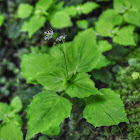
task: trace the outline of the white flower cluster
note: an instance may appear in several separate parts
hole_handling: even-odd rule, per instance
[[[60,42],[65,40],[65,37],[68,36],[64,34],[64,35],[57,37],[56,42]]]
[[[52,36],[54,33],[52,29],[48,30],[50,31],[45,31],[44,34],[45,35],[44,39],[46,40],[50,40],[52,37]]]

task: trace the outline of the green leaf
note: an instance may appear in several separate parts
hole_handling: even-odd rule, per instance
[[[0,130],[0,139],[3,140],[23,140],[23,135],[20,127],[18,126],[17,125],[15,121],[10,121],[10,122],[4,125]]]
[[[105,69],[100,69],[102,70],[93,70],[92,73],[93,77],[97,80],[99,80],[104,83],[107,84],[109,84],[110,80],[111,82],[112,76],[111,72],[109,72],[109,71]]]
[[[120,25],[121,24],[123,19],[122,16],[119,15],[115,10],[111,9],[109,9],[102,13],[95,25],[96,30],[99,35],[107,37],[113,37],[115,33],[114,30],[114,29],[116,25]]]
[[[100,6],[96,3],[94,2],[87,2],[83,4],[76,7],[79,12],[79,13],[88,14],[92,11],[98,7]]]
[[[4,21],[5,17],[0,13],[0,27],[1,27]]]
[[[107,41],[105,40],[101,40],[99,41],[98,42],[98,50],[102,53],[108,51],[112,49],[112,45]]]
[[[5,117],[5,113],[6,115],[8,111],[9,113],[9,108],[8,104],[4,103],[0,103],[0,120],[4,120],[2,119]]]
[[[67,84],[65,83],[67,82],[66,75],[66,69],[64,68],[53,66],[53,68],[49,68],[44,71],[46,72],[43,72],[37,75],[36,78],[39,84],[43,85],[46,88],[44,89],[56,91],[57,93],[57,91],[61,92],[61,91],[66,89]]]
[[[33,10],[33,6],[26,3],[21,3],[23,4],[20,4],[18,8],[17,15],[18,17],[23,19],[29,17],[31,14]]]
[[[94,63],[94,69],[99,69],[106,66],[110,64],[110,62],[104,55],[100,54],[97,56],[96,57],[96,63]]]
[[[31,54],[26,54],[21,57],[21,66],[22,74],[26,80],[28,84],[29,83],[35,83],[33,84],[37,83],[36,79],[36,75],[40,73],[45,71],[45,69],[46,69],[51,65],[52,61],[49,55],[45,54],[37,54],[29,53]]]
[[[30,105],[28,106],[27,111],[27,117],[28,121],[27,126],[27,131],[28,131],[26,136],[26,140],[28,140],[36,134],[41,132],[42,133],[45,131],[49,131],[49,129],[57,127],[61,124],[60,123],[64,121],[64,119],[70,117],[70,113],[71,113],[72,106],[71,102],[67,99],[63,97],[59,96],[55,93],[49,92],[50,91],[45,91],[40,93],[36,95],[35,95]]]
[[[81,32],[75,37],[73,42],[67,46],[66,45],[67,51],[67,63],[69,71],[72,71],[73,73],[80,72],[87,72],[91,71],[94,67],[96,62],[96,59],[95,59],[98,54],[98,50],[96,44],[96,38],[94,30],[91,28]]]
[[[59,134],[60,132],[60,127],[58,126],[59,127],[51,128],[48,130],[43,132],[43,134],[51,136],[55,136]]]
[[[131,7],[131,5],[130,0],[125,0],[127,1],[123,0],[114,0],[113,5],[115,10],[119,13],[123,13]]]
[[[140,10],[140,1],[138,0],[129,0],[133,7],[139,10]]]
[[[20,100],[19,96],[17,96],[11,101],[10,105],[11,109],[15,112],[20,112],[23,106],[22,103],[21,98]]]
[[[89,99],[91,100],[87,100],[87,104],[88,103],[84,110],[84,118],[86,118],[87,122],[91,123],[92,124],[96,127],[103,126],[117,125],[121,122],[124,122],[129,123],[128,119],[126,117],[124,108],[123,103],[120,98],[120,96],[113,91],[109,89],[102,89],[99,91],[105,95],[101,95],[103,96],[98,95],[92,96],[94,97]]]
[[[31,38],[33,34],[37,31],[42,27],[44,26],[46,19],[44,16],[36,15],[35,15],[31,17],[29,21],[24,22],[24,23],[21,29],[21,32],[28,32],[29,36],[29,38]]]
[[[134,36],[134,31],[135,27],[130,25],[128,26],[126,26],[122,28],[118,31],[117,35],[113,37],[113,41],[118,44],[126,46],[131,45],[132,46],[136,46],[136,44]]]
[[[68,27],[72,26],[72,23],[70,17],[67,13],[63,11],[58,11],[60,12],[56,12],[53,16],[51,16],[50,20],[50,24],[55,28],[59,29]]]
[[[45,11],[49,9],[53,3],[53,0],[39,0],[36,4],[35,8],[44,12]]]
[[[75,75],[71,78],[70,83],[67,89],[66,88],[66,93],[71,97],[76,97],[80,98],[89,97],[91,95],[100,94],[100,93],[96,87],[95,86],[94,82],[90,79],[90,75],[89,75],[86,73],[79,73]]]
[[[79,28],[83,29],[87,29],[88,27],[88,21],[86,20],[78,20],[76,23]]]
[[[124,20],[128,23],[138,26],[140,26],[140,14],[138,10],[132,9],[128,11],[124,14]]]

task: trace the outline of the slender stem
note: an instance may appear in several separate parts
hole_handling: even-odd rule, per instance
[[[65,93],[65,92],[66,91],[62,92],[60,96],[62,97]]]
[[[122,136],[122,139],[124,140],[122,131],[121,130],[115,121],[111,116],[111,115],[106,112],[104,111],[107,115],[108,114],[108,115],[114,122],[118,128],[118,129],[120,132]]]
[[[61,45],[60,43],[60,46],[63,53],[65,62],[66,72],[66,78],[68,76],[68,72],[66,59],[66,51],[64,41],[63,43],[64,47],[64,51]]]

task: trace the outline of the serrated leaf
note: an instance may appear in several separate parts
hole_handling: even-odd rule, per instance
[[[33,6],[29,4],[25,3],[21,3],[23,4],[20,4],[18,8],[17,15],[18,17],[23,19],[29,17],[31,14],[33,10]]]
[[[128,23],[138,26],[140,26],[140,14],[138,10],[132,9],[130,10],[128,10],[124,15],[124,20]]]
[[[27,117],[28,121],[27,126],[27,131],[26,140],[28,140],[36,134],[41,132],[42,133],[52,128],[58,127],[60,123],[64,121],[64,119],[70,117],[70,113],[71,113],[72,106],[71,102],[67,99],[63,97],[59,96],[55,93],[49,92],[50,91],[45,91],[40,93],[36,95],[35,95],[30,105],[28,106],[27,111]]]
[[[37,31],[42,27],[43,27],[44,23],[45,25],[46,18],[43,16],[37,15],[32,16],[29,20],[29,21],[24,22],[24,23],[20,31],[23,32],[28,32],[29,36],[29,38],[31,38],[33,34]]]
[[[50,20],[50,24],[55,28],[59,29],[68,27],[72,26],[72,23],[70,17],[67,13],[63,11],[58,11],[60,12],[56,12],[53,16],[51,16]]]
[[[33,84],[37,83],[36,78],[35,80],[36,75],[40,73],[45,71],[45,69],[46,69],[53,63],[49,55],[41,53],[39,54],[29,53],[31,54],[26,54],[21,57],[21,66],[22,74],[26,80],[28,84],[29,83],[35,83]]]
[[[23,106],[22,103],[21,99],[17,96],[14,98],[13,98],[10,104],[11,109],[16,113],[16,112],[20,112]]]
[[[99,41],[98,42],[98,50],[102,53],[108,51],[112,49],[112,45],[107,41],[105,40],[101,40]]]
[[[0,129],[0,139],[3,140],[23,140],[23,135],[21,129],[18,125],[16,125],[15,121],[10,121],[10,122],[6,124],[1,128]]]
[[[126,26],[122,28],[118,31],[117,35],[113,37],[113,41],[118,44],[126,46],[131,45],[132,46],[136,46],[136,44],[134,36],[134,31],[135,27],[130,25],[128,26]]]
[[[67,49],[67,62],[69,71],[72,71],[73,73],[80,72],[88,72],[92,70],[95,65],[96,61],[96,59],[95,59],[98,54],[98,52],[96,44],[96,38],[94,30],[90,28],[91,29],[88,29],[79,33],[74,39],[73,42],[66,47]]]
[[[96,127],[103,126],[117,125],[121,122],[124,122],[129,123],[128,118],[127,120],[126,116],[123,103],[120,98],[120,96],[113,91],[109,89],[102,89],[99,91],[105,95],[99,96],[101,95],[96,95],[91,98],[85,102],[87,102],[87,104],[84,110],[84,118],[86,118],[87,122],[91,123],[92,124]]]
[[[39,0],[36,4],[35,8],[44,12],[44,11],[48,10],[53,3],[53,0]]]
[[[91,95],[100,94],[100,93],[96,87],[95,86],[94,82],[90,79],[90,75],[89,75],[86,73],[79,73],[75,75],[71,78],[70,83],[67,89],[66,88],[66,93],[71,97],[76,97],[80,98],[89,97]]]

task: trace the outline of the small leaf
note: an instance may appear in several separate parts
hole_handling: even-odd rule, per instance
[[[72,26],[72,23],[70,17],[67,13],[63,11],[58,11],[60,12],[56,12],[50,19],[50,24],[55,28],[59,29],[68,27]]]
[[[63,122],[65,118],[66,118],[70,117],[70,113],[71,113],[72,106],[71,102],[67,99],[63,97],[59,96],[55,93],[47,91],[45,91],[40,93],[36,95],[35,95],[30,105],[28,106],[27,111],[27,117],[28,121],[27,126],[27,131],[28,131],[26,136],[26,140],[28,140],[36,134],[41,132],[42,133],[45,131],[50,131],[48,130],[59,126],[61,122]]]
[[[1,27],[4,21],[5,17],[0,13],[0,27]]]
[[[22,102],[18,96],[17,96],[11,101],[10,105],[11,109],[15,112],[20,112],[22,108],[23,107]]]
[[[33,10],[33,6],[26,3],[21,3],[23,4],[20,4],[18,8],[17,15],[18,17],[23,19],[29,17],[31,14]]]
[[[88,21],[86,20],[78,20],[76,23],[79,28],[83,29],[87,29],[88,27]]]
[[[138,10],[130,9],[132,10],[127,11],[124,15],[124,19],[126,22],[140,27],[140,14]]]
[[[0,103],[0,120],[4,120],[2,119],[6,116],[4,115],[9,112],[9,108],[8,104],[4,103]]]
[[[6,124],[1,128],[0,129],[0,139],[3,140],[23,140],[23,135],[21,129],[15,122],[16,121],[10,121],[10,122]]]
[[[36,4],[35,8],[44,12],[45,11],[49,9],[53,3],[53,0],[39,0]]]
[[[109,42],[105,40],[101,40],[99,41],[98,42],[98,50],[102,53],[108,51],[112,49],[112,45],[109,43],[107,43]]]
[[[114,36],[113,41],[118,44],[126,46],[131,45],[132,46],[136,46],[136,44],[134,36],[134,31],[135,27],[130,25],[128,26],[126,26],[120,29],[117,34],[118,35]]]
[[[84,110],[84,118],[86,118],[87,122],[91,123],[92,124],[96,127],[103,126],[117,125],[121,122],[124,122],[129,123],[128,119],[126,117],[123,103],[120,98],[120,96],[113,91],[109,89],[102,89],[99,91],[105,95],[99,96],[101,95],[96,95],[91,98],[86,100],[87,105]]]
[[[37,31],[42,27],[44,26],[46,19],[44,16],[36,15],[35,15],[31,17],[29,21],[24,22],[24,23],[20,31],[23,32],[28,32],[29,36],[29,38],[31,38],[33,34]]]
[[[101,94],[95,86],[94,82],[90,79],[90,75],[89,75],[86,73],[79,73],[75,75],[74,75],[70,81],[70,83],[67,89],[66,88],[66,93],[71,97],[76,97],[80,98],[89,97],[90,95]]]

